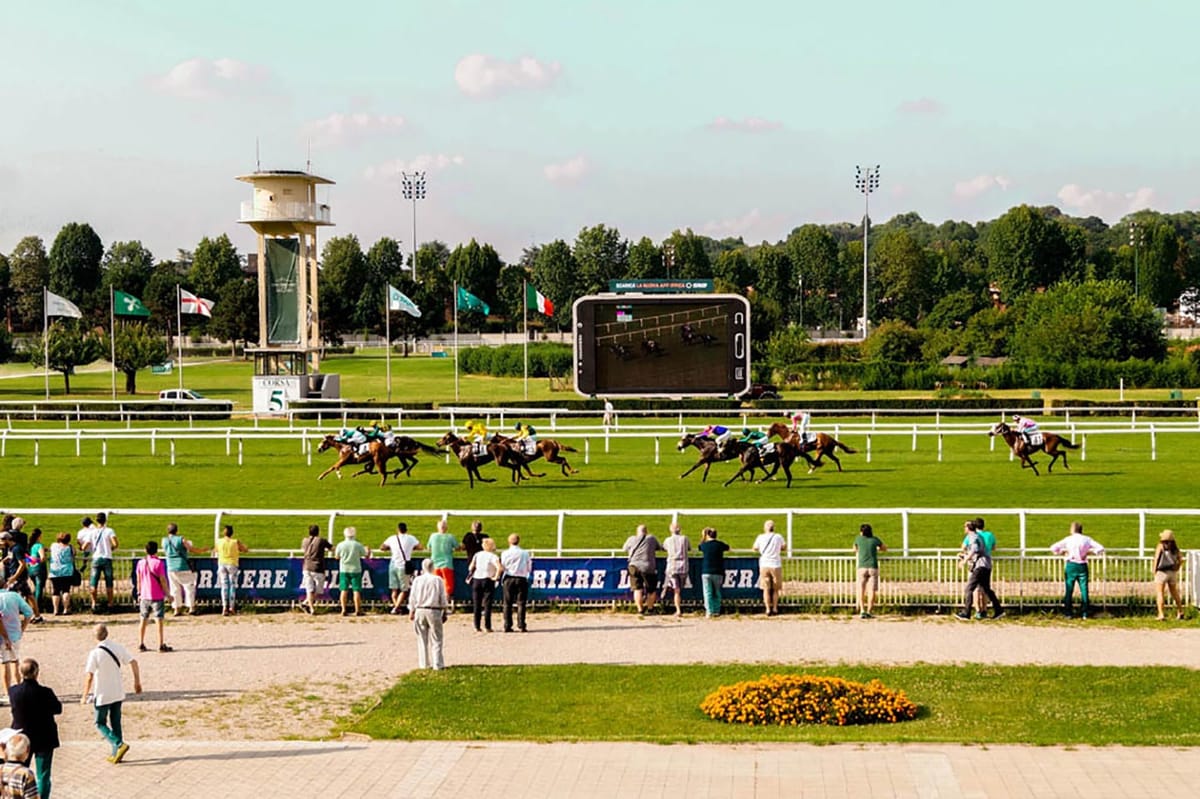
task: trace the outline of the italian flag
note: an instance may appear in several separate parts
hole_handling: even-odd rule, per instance
[[[553,303],[544,295],[536,290],[532,285],[526,283],[526,297],[527,307],[531,309],[546,315],[552,315],[554,311]]]

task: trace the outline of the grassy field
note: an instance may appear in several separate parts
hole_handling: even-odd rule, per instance
[[[872,666],[721,665],[661,666],[618,666],[573,664],[552,666],[472,667],[408,673],[372,707],[362,707],[342,728],[382,739],[492,740],[636,740],[662,743],[849,742],[966,742],[980,744],[1195,746],[1200,743],[1200,731],[1184,722],[1200,709],[1200,694],[1193,690],[1194,673],[1186,669],[1154,667],[1136,668],[954,665]],[[863,682],[877,677],[890,688],[902,690],[923,709],[916,720],[897,724],[848,727],[743,727],[710,720],[698,710],[703,697],[720,686],[773,673],[833,675]],[[502,689],[506,713],[470,713],[463,710]]]

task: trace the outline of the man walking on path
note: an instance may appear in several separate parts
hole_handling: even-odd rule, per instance
[[[672,591],[676,617],[682,617],[682,593],[688,578],[690,542],[688,538],[682,534],[680,525],[675,521],[670,526],[670,534],[663,544],[667,554],[663,595],[665,604],[665,595],[667,591]]]
[[[1064,555],[1066,560],[1064,569],[1065,579],[1064,612],[1067,617],[1073,617],[1072,603],[1073,599],[1074,585],[1079,583],[1081,598],[1081,618],[1087,620],[1089,607],[1088,583],[1089,573],[1088,560],[1091,554],[1103,555],[1105,551],[1103,546],[1083,533],[1083,525],[1077,521],[1071,523],[1069,535],[1051,546],[1050,551],[1055,554]]]
[[[347,527],[344,531],[344,539],[336,548],[335,555],[339,560],[339,581],[341,616],[350,616],[347,604],[348,597],[353,593],[354,616],[362,616],[361,603],[361,596],[363,577],[363,567],[362,560],[370,555],[370,550],[356,540],[356,527]]]
[[[502,587],[504,632],[513,632],[513,610],[515,604],[517,611],[517,628],[521,632],[527,632],[526,619],[526,610],[529,588],[529,581],[532,571],[532,554],[519,546],[520,538],[518,534],[511,534],[508,539],[509,546],[501,555],[501,564],[503,568]]]
[[[886,545],[878,538],[874,536],[872,526],[865,523],[860,526],[860,533],[855,539],[853,548],[857,555],[857,596],[860,618],[865,619],[873,618],[872,611],[879,583],[879,568],[878,553],[887,551]]]
[[[105,582],[107,599],[106,608],[111,609],[114,596],[113,552],[120,546],[114,530],[107,526],[107,515],[102,512],[97,514],[95,525],[86,516],[83,520],[83,526],[76,539],[84,551],[91,553],[91,574],[89,579],[92,612],[96,614],[97,608],[98,586],[102,576]]]
[[[156,622],[159,651],[164,653],[173,651],[164,641],[164,627],[165,603],[168,587],[166,569],[163,560],[157,557],[158,545],[154,540],[146,544],[145,557],[138,561],[136,572],[136,584],[139,602],[139,651],[144,652],[148,650],[143,640],[149,620],[152,616]]]
[[[646,525],[638,525],[636,534],[629,537],[623,545],[623,550],[629,555],[627,568],[635,602],[639,615],[645,615],[653,612],[657,599],[658,582],[656,553],[664,549],[655,536],[649,534]]]
[[[26,658],[20,662],[21,683],[10,688],[8,694],[12,710],[12,727],[23,731],[30,741],[30,750],[33,754],[37,788],[41,799],[49,799],[51,792],[51,773],[54,751],[60,744],[55,716],[62,713],[62,704],[52,689],[38,683],[39,665],[34,659]]]
[[[120,763],[129,750],[129,745],[124,741],[121,721],[122,705],[126,695],[123,687],[122,666],[128,664],[132,670],[134,694],[141,694],[143,690],[137,661],[124,646],[116,642],[107,642],[108,630],[106,624],[100,623],[95,626],[96,647],[89,653],[85,666],[86,677],[81,695],[81,704],[87,704],[94,689],[95,726],[112,747],[112,753],[108,761],[115,764]]]
[[[333,545],[326,539],[320,535],[320,526],[313,524],[308,528],[308,534],[302,542],[302,552],[303,556],[302,575],[305,600],[301,604],[301,608],[311,616],[315,613],[315,598],[325,592],[326,584],[326,555],[333,549]]]
[[[964,607],[955,617],[961,620],[970,619],[977,589],[984,593],[992,605],[995,617],[999,618],[1003,612],[998,598],[991,587],[992,557],[986,541],[979,533],[974,520],[969,520],[964,523],[964,539],[960,555],[968,566],[969,574],[964,593]],[[976,620],[986,617],[982,610],[975,614]]]
[[[778,602],[782,587],[782,552],[785,542],[782,536],[775,532],[775,525],[772,519],[764,522],[763,533],[756,538],[752,549],[759,554],[759,586],[763,592],[767,616],[778,616]]]
[[[417,639],[419,668],[441,670],[445,668],[443,648],[443,627],[448,611],[448,598],[444,581],[434,573],[433,562],[428,558],[422,561],[422,572],[414,578],[410,592],[410,616]]]
[[[418,539],[407,532],[407,524],[399,521],[396,533],[389,537],[380,545],[380,549],[390,554],[388,573],[389,587],[392,601],[391,614],[398,616],[409,594],[410,570],[409,566],[413,553],[419,545]]]
[[[191,541],[180,536],[176,523],[169,523],[161,547],[165,561],[174,616],[181,616],[185,610],[190,615],[195,614],[196,574],[192,571],[189,555],[206,553],[210,550],[197,547]]]

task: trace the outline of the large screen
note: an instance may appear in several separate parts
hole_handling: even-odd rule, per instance
[[[586,396],[626,395],[663,396],[737,395],[749,389],[749,302],[738,295],[623,295],[583,296],[574,305],[575,389]]]

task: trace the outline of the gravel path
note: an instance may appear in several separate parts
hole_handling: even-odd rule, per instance
[[[591,663],[806,662],[1055,664],[1132,666],[1167,665],[1194,668],[1200,661],[1200,628],[1193,623],[1135,630],[1071,623],[1039,625],[999,622],[962,623],[946,618],[882,618],[870,621],[810,617],[727,617],[709,621],[700,616],[639,618],[622,612],[535,613],[528,634],[475,634],[468,614],[454,614],[447,625],[447,665],[587,662]],[[223,618],[211,616],[167,620],[167,640],[177,652],[139,654],[146,694],[125,706],[126,726],[137,739],[163,738],[269,740],[322,737],[351,701],[376,694],[416,664],[414,637],[406,620],[382,615],[345,619],[337,615],[275,614]],[[22,643],[22,653],[42,663],[42,681],[55,689],[68,705],[59,723],[64,740],[95,740],[88,710],[78,705],[83,662],[92,642],[89,616],[31,627]],[[108,618],[112,639],[135,649],[138,623],[131,613]]]

